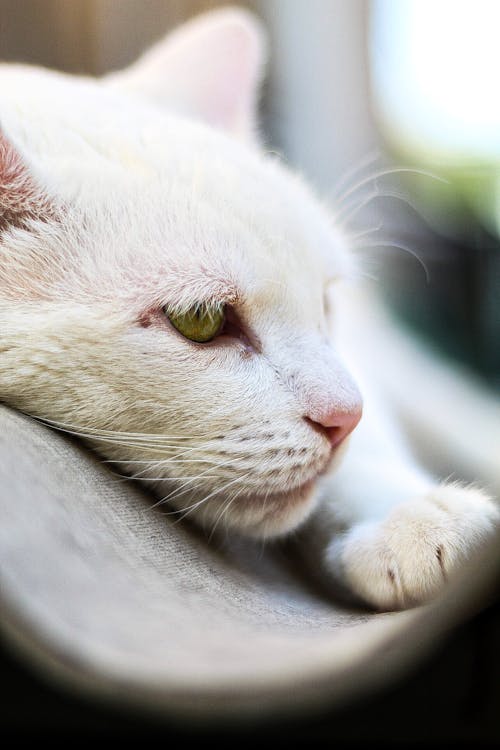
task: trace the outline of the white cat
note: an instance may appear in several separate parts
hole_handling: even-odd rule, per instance
[[[95,80],[17,65],[0,65],[0,398],[8,404],[77,434],[127,473],[143,480],[175,511],[207,527],[263,538],[279,537],[301,526],[308,550],[323,574],[375,608],[407,607],[435,595],[447,577],[497,525],[497,507],[480,490],[440,484],[414,462],[385,411],[370,392],[370,372],[356,373],[360,391],[349,373],[363,347],[363,330],[351,324],[349,282],[356,272],[344,232],[302,182],[258,144],[256,106],[265,53],[262,33],[256,20],[245,11],[225,8],[194,20],[157,45],[128,70]]]

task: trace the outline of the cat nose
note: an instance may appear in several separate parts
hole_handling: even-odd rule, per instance
[[[360,420],[362,415],[362,403],[360,399],[358,403],[352,404],[347,408],[338,408],[327,409],[323,412],[315,413],[314,417],[310,416],[305,417],[306,421],[315,429],[319,431],[327,437],[333,449],[338,447],[356,427]]]

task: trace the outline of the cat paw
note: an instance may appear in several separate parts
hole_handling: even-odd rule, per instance
[[[500,509],[479,490],[452,485],[442,485],[421,498],[397,505],[384,520],[358,524],[341,537],[333,540],[327,548],[326,561],[331,572],[358,598],[380,610],[391,610],[407,608],[424,602],[434,597],[447,581],[496,529],[500,524]]]

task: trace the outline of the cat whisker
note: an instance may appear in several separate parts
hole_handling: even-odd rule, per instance
[[[241,494],[243,487],[233,495],[233,496],[229,498],[223,506],[221,510],[218,514],[216,519],[212,527],[210,534],[208,538],[209,543],[210,543],[218,525],[221,520],[227,513],[229,509],[234,502]]]
[[[187,515],[187,511],[191,511],[197,507],[202,503],[204,499],[200,500],[197,500],[190,505],[186,506],[182,508],[172,509],[164,514],[168,516],[172,516],[182,514],[180,520]],[[150,509],[153,509],[157,507],[166,503],[170,498],[167,496],[160,501],[151,506]],[[180,497],[184,494],[186,494],[196,488],[191,486],[184,489],[179,493],[178,497]],[[194,479],[198,480],[202,477],[199,476]]]
[[[183,520],[191,513],[197,508],[204,504],[210,499],[216,495],[227,490],[227,488],[237,483],[245,480],[251,473],[246,474],[235,478],[221,487],[214,490],[207,495],[185,510],[187,511],[174,523],[177,523]]]
[[[214,463],[203,472],[194,478],[184,482],[185,483],[162,498],[151,507],[154,508],[158,506],[181,496],[192,489],[193,482],[202,479],[206,479],[208,473],[213,467],[215,465],[220,468],[240,462],[242,458],[237,458],[227,462],[221,462],[217,464]]]
[[[380,149],[375,149],[367,154],[351,167],[347,169],[341,174],[330,192],[334,199],[339,197],[341,194],[341,188],[348,183],[358,174],[364,169],[372,165],[383,157]]]
[[[336,211],[335,216],[336,220],[340,223],[342,223],[345,228],[359,212],[368,205],[376,198],[383,197],[377,189],[358,202],[347,211],[348,206],[345,206]]]
[[[374,227],[367,228],[358,232],[353,233],[349,235],[349,239],[351,246],[356,245],[361,238],[368,236],[377,232],[381,230],[383,225],[382,220]]]
[[[196,481],[205,480],[207,477],[207,470],[200,474],[191,481],[184,482],[183,485],[162,498],[160,502],[156,504],[156,505],[165,503],[174,499],[180,497],[193,489],[193,482]]]
[[[180,464],[185,463],[208,463],[206,462],[214,463],[211,458],[198,458],[192,459],[183,457],[193,452],[202,453],[203,449],[197,446],[194,446],[188,449],[185,449],[179,452],[175,452],[172,456],[166,459],[158,459],[139,462],[145,465],[145,469],[136,472],[129,477],[132,479],[141,479],[145,472],[153,466],[157,467],[166,466],[172,463],[176,463]],[[135,461],[128,462],[123,460],[118,463],[140,463]],[[113,463],[112,460],[107,462]]]
[[[166,476],[154,477],[138,477],[119,474],[115,474],[118,478],[124,481],[129,481],[137,479],[142,482],[174,481],[193,480],[199,479],[199,476],[197,475],[191,477],[187,476],[175,477]],[[206,474],[205,479],[218,479],[217,475],[210,476]]]
[[[178,450],[178,446],[172,445],[153,445],[145,443],[141,444],[138,444],[131,441],[115,440],[108,438],[100,438],[92,436],[88,436],[87,439],[100,443],[106,443],[122,447],[132,448],[138,451],[147,452],[164,455],[170,452]]]
[[[95,434],[76,433],[76,431],[62,430],[78,437],[98,443],[104,443],[128,448],[132,448],[139,451],[165,455],[173,451],[179,451],[179,447],[183,449],[178,455],[202,449],[199,445],[193,445],[185,447],[185,443],[181,444],[162,442],[160,438],[157,442],[150,442],[145,439],[141,442],[130,440],[119,439],[114,437],[102,436]],[[107,461],[113,463],[112,458]],[[126,462],[124,459],[119,462]]]
[[[154,467],[159,468],[163,466],[167,466],[172,463],[209,463],[214,466],[223,467],[242,460],[243,456],[236,456],[231,460],[218,461],[214,456],[209,443],[204,446],[194,446],[175,453],[171,457],[164,459],[104,459],[103,463],[113,464],[118,463],[141,465],[146,468],[127,476],[131,479],[140,479],[144,476],[144,472]],[[204,458],[191,459],[183,457],[192,452],[202,453],[204,452],[210,454]],[[158,481],[164,477],[157,477]]]
[[[390,167],[379,170],[367,176],[355,184],[347,189],[339,196],[337,196],[337,201],[338,205],[342,206],[348,197],[370,183],[375,181],[383,177],[398,174],[405,173],[423,176],[433,179],[445,184],[449,184],[449,180],[428,170],[422,168],[414,167],[398,166],[400,167]]]
[[[184,459],[180,458],[172,457],[171,459],[167,459],[161,462],[162,465],[173,464],[201,464],[209,464],[212,466],[222,467],[242,459],[235,459],[231,461],[224,463],[218,462],[212,459],[207,458]],[[142,479],[141,474],[142,473],[138,472],[130,476],[131,479]],[[161,480],[164,477],[160,477]]]
[[[380,277],[368,272],[365,268],[364,270],[359,272],[359,276],[363,279],[367,279],[378,284],[380,281]]]
[[[101,463],[106,464],[121,464],[119,463],[128,464],[142,464],[150,466],[157,463],[162,463],[162,461],[155,459],[156,460],[138,459],[102,459]]]
[[[348,203],[337,212],[336,218],[345,228],[359,212],[377,198],[391,198],[402,201],[416,211],[418,210],[409,197],[403,193],[395,190],[385,190],[382,192],[376,185],[376,189],[371,192],[360,201],[354,204]]]
[[[154,458],[148,459],[116,459],[103,459],[101,462],[104,464],[119,464],[142,465],[146,465],[147,467],[156,466],[160,466],[169,463],[170,459],[158,459]],[[175,458],[185,454],[187,452],[185,451],[180,454],[174,453],[173,458]],[[201,450],[196,447],[194,447],[190,450]],[[188,462],[189,458],[185,460]]]
[[[381,248],[390,247],[402,250],[408,253],[417,260],[423,269],[425,274],[426,282],[428,285],[430,282],[430,274],[427,266],[417,252],[408,246],[398,242],[382,240],[363,244],[356,249],[366,249],[378,247]]]
[[[180,435],[177,436],[168,434],[127,432],[80,425],[74,425],[47,418],[34,415],[29,415],[34,419],[62,431],[66,431],[76,436],[89,437],[99,436],[106,437],[112,437],[131,438],[139,441],[143,440],[152,441],[177,440],[184,441],[193,439],[192,436]],[[196,439],[213,439],[217,434],[204,433],[196,436]]]

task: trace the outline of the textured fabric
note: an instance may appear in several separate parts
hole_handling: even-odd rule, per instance
[[[179,523],[162,508],[153,508],[154,500],[132,483],[116,476],[72,441],[26,417],[0,407],[0,545],[2,625],[9,642],[19,647],[30,663],[76,687],[97,695],[159,709],[165,716],[208,720],[241,715],[304,711],[322,701],[337,704],[388,681],[424,655],[452,625],[479,607],[485,600],[499,562],[494,546],[467,571],[467,583],[458,580],[443,597],[430,605],[402,613],[378,614],[349,610],[309,587],[288,548],[279,545],[209,540],[186,523]]]

